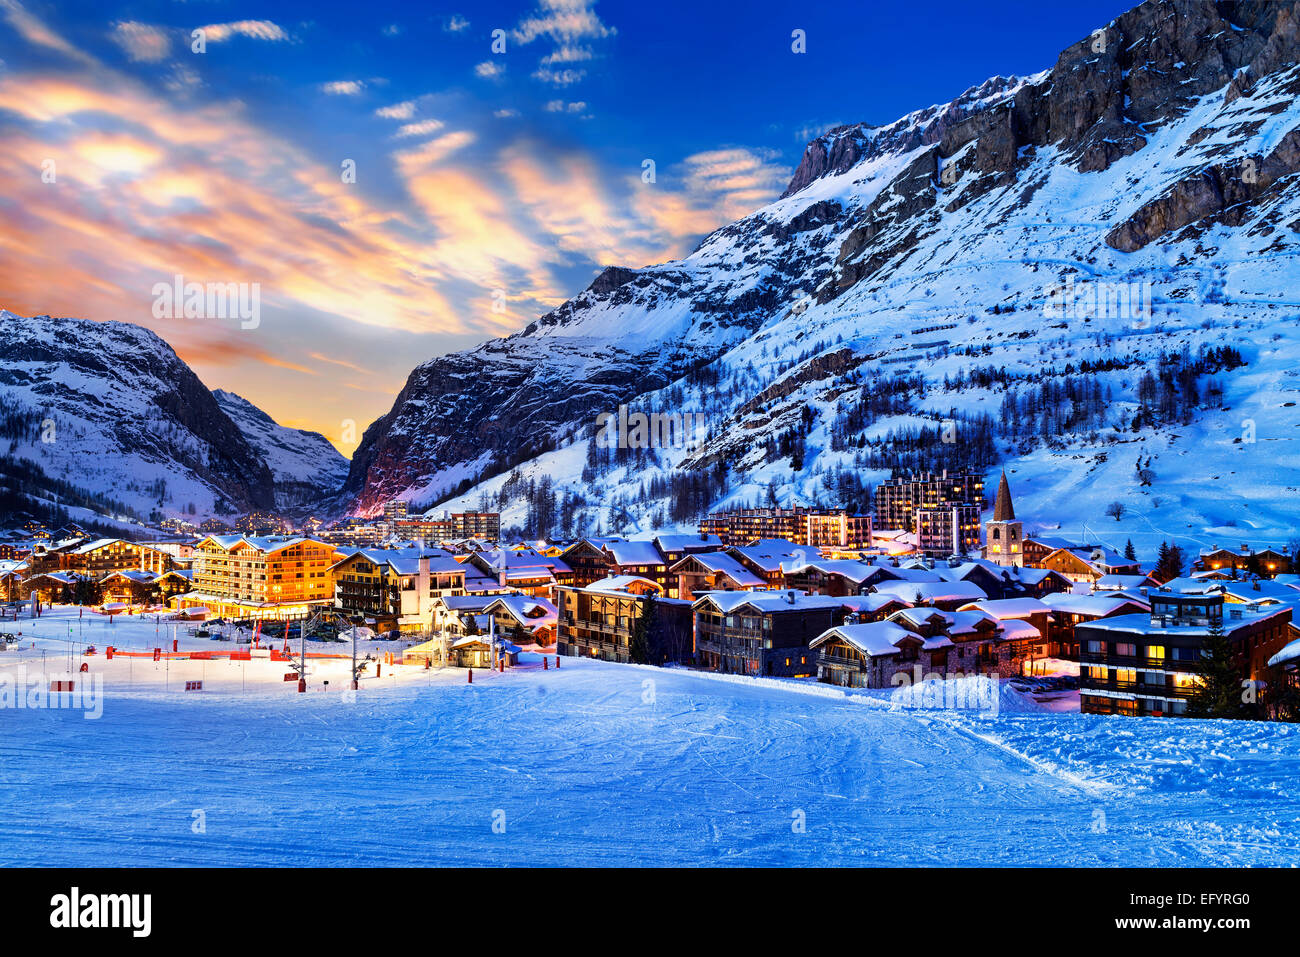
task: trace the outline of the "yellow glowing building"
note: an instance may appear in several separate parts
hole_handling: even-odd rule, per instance
[[[319,608],[332,606],[334,601],[334,581],[331,568],[343,555],[333,545],[307,538],[209,535],[196,545],[193,560],[193,590],[172,600],[177,609],[207,608],[211,616],[238,618],[284,619],[304,617]]]

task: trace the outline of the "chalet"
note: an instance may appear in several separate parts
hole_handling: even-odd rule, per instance
[[[1093,583],[1108,575],[1135,575],[1141,573],[1137,561],[1128,560],[1118,553],[1100,546],[1078,548],[1059,548],[1042,558],[1041,567],[1056,571],[1071,581]]]
[[[932,569],[943,581],[965,581],[977,586],[991,598],[1038,597],[1053,592],[1070,590],[1072,583],[1060,574],[1047,569],[1034,569],[1017,566],[1001,566],[986,559],[959,560],[951,559],[945,563],[928,560],[923,563],[912,563],[904,567]]]
[[[1197,685],[1205,644],[1213,627],[1220,627],[1232,648],[1242,681],[1265,682],[1269,664],[1292,639],[1292,605],[1279,603],[1269,606],[1226,603],[1221,584],[1180,577],[1148,592],[1152,605],[1148,614],[1119,615],[1077,625],[1075,632],[1080,646],[1081,710],[1085,713],[1164,716],[1184,714]]]
[[[131,570],[146,571],[160,574],[174,567],[173,557],[167,552],[142,544],[116,539],[97,539],[89,541],[78,539],[66,539],[47,545],[36,545],[30,560],[30,567],[33,574],[52,571],[66,571],[98,580],[110,572]]]
[[[1076,633],[1077,626],[1085,623],[1115,616],[1147,613],[1150,609],[1149,604],[1119,592],[1101,592],[1090,595],[1083,595],[1068,593],[1048,595],[1041,600],[1052,614],[1047,633],[1050,656],[1078,661],[1079,649]]]
[[[931,606],[944,610],[954,610],[972,602],[984,600],[988,597],[984,591],[977,586],[963,581],[948,582],[900,581],[892,581],[872,586],[877,593],[892,595],[910,604]]]
[[[1243,542],[1236,550],[1215,546],[1201,551],[1193,566],[1193,571],[1210,571],[1221,570],[1239,573],[1247,573],[1270,579],[1280,574],[1290,574],[1294,570],[1291,556],[1282,551],[1268,547],[1256,549]]]
[[[707,534],[701,535],[662,535],[654,537],[654,543],[670,567],[688,555],[701,553],[720,552],[724,547],[720,538],[716,535]]]
[[[1001,622],[981,610],[944,611],[930,607],[919,606],[894,613],[888,619],[925,637],[946,636],[952,643],[942,657],[936,656],[929,663],[931,669],[947,676],[977,674],[997,674],[1002,677],[1012,677],[1023,673],[1024,663],[1037,634],[1032,625],[1015,619]]]
[[[911,674],[914,666],[945,654],[954,644],[942,633],[927,638],[890,620],[869,623],[840,625],[827,630],[810,640],[810,649],[816,656],[816,673],[819,681],[844,687],[873,688],[887,688],[895,685],[894,678],[900,673]]]
[[[701,593],[715,591],[737,591],[767,588],[767,582],[752,572],[731,555],[723,552],[702,552],[687,555],[671,566],[669,571],[677,580],[676,592],[679,598],[693,602]]]
[[[597,544],[588,539],[581,539],[562,551],[559,556],[573,571],[573,579],[571,583],[574,587],[581,588],[607,577],[610,572],[610,563],[602,544]]]
[[[517,643],[549,646],[555,643],[558,615],[556,607],[546,598],[517,594],[497,597],[484,607],[483,613],[493,616],[495,633]]]
[[[813,638],[843,621],[850,611],[841,597],[798,593],[787,591],[718,592],[702,595],[694,603],[695,655],[697,665],[714,671],[759,676],[808,676],[816,673],[816,661],[809,644]]]
[[[57,571],[41,573],[25,577],[20,584],[22,598],[35,600],[43,604],[71,604],[75,602],[77,590],[89,586],[94,589],[94,580],[73,572]]]
[[[359,616],[373,622],[377,631],[422,632],[430,629],[432,621],[432,599],[442,595],[460,595],[465,593],[466,568],[448,553],[441,551],[425,551],[418,548],[388,549],[358,549],[331,566],[334,585],[334,607],[348,616]]]
[[[1049,607],[1037,598],[1012,598],[997,600],[981,600],[962,606],[959,610],[975,610],[983,612],[998,621],[1000,627],[1005,627],[1007,622],[1014,621],[1026,622],[1032,626],[1037,634],[1037,638],[1044,642],[1048,634],[1051,615]],[[1039,657],[1047,657],[1047,650],[1044,646]]]
[[[129,606],[163,606],[173,597],[189,592],[192,588],[191,573],[187,570],[172,569],[160,574],[146,571],[130,570],[110,572],[99,580],[100,600],[104,603],[120,603]]]
[[[1286,645],[1269,659],[1268,665],[1275,670],[1275,683],[1282,683],[1293,693],[1300,693],[1300,624],[1293,620],[1290,624],[1290,639]]]
[[[747,546],[733,546],[726,552],[760,578],[771,588],[781,588],[784,584],[783,563],[806,561],[818,556],[813,550],[790,541],[781,539],[756,540]]]
[[[487,595],[469,594],[467,595],[444,595],[433,598],[431,604],[431,629],[436,632],[456,635],[465,634],[477,634],[480,630],[486,632],[491,625],[491,616],[487,614],[487,609],[500,595]]]
[[[23,593],[22,584],[26,570],[26,563],[22,561],[10,560],[0,560],[0,600],[11,603],[19,600]]]
[[[557,589],[557,611],[558,621],[557,652],[562,655],[598,658],[607,661],[630,662],[632,658],[631,640],[639,618],[649,609],[651,621],[647,653],[650,663],[662,664],[671,661],[689,661],[692,651],[691,603],[680,599],[666,598],[661,584],[649,578],[625,575],[608,578],[583,587],[563,586]]]
[[[630,576],[649,579],[660,585],[665,597],[676,598],[677,582],[668,572],[668,561],[653,541],[623,541],[607,543],[604,547],[611,575],[618,576]]]
[[[550,597],[558,584],[570,584],[574,579],[573,569],[562,559],[545,555],[530,547],[516,549],[508,548],[499,548],[475,552],[468,556],[467,563],[475,568],[483,578],[496,580],[497,584],[503,588],[535,596]]]
[[[1060,549],[1073,549],[1086,547],[1083,545],[1063,538],[1036,535],[1025,537],[1022,542],[1023,566],[1033,568],[1043,567],[1043,560],[1050,554]]]
[[[790,561],[782,564],[783,575],[786,587],[800,592],[832,596],[858,595],[868,590],[868,583],[900,580],[900,576],[895,569],[854,560],[832,560],[818,559],[813,561]]]

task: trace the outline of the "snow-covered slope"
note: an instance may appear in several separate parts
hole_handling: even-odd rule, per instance
[[[0,413],[3,425],[5,488],[46,504],[91,501],[110,514],[128,513],[145,520],[173,515],[208,516],[221,509],[236,512],[273,505],[271,472],[188,366],[156,335],[133,324],[47,317],[25,318],[0,310]]]
[[[607,270],[591,288],[517,335],[418,367],[389,414],[372,425],[354,459],[348,487],[361,511],[397,494],[423,503],[456,488],[448,507],[493,503],[530,530],[622,529],[687,525],[702,506],[767,498],[861,505],[864,489],[899,466],[1007,464],[1025,517],[1153,548],[1160,539],[1285,541],[1299,522],[1300,310],[1296,257],[1300,212],[1300,14],[1295,3],[1165,1],[1143,3],[1063,52],[1053,68],[1028,79],[993,78],[947,104],[918,111],[890,125],[841,127],[811,143],[784,198],[713,234],[683,261],[637,270]],[[596,416],[622,401],[638,411],[702,412],[707,433],[699,447],[612,454],[591,446]],[[1102,515],[1115,499],[1128,508],[1120,522]]]
[[[322,434],[289,428],[277,423],[261,409],[236,394],[223,390],[214,390],[213,394],[222,410],[231,418],[246,439],[271,469],[275,486],[276,508],[285,509],[314,505],[338,492],[348,473],[348,462]]]
[[[43,518],[65,514],[79,522],[121,528],[171,517],[202,518],[316,501],[337,491],[346,473],[346,461],[322,436],[281,427],[260,410],[231,393],[211,393],[165,341],[144,328],[126,323],[43,317],[25,318],[0,310],[0,528],[11,528],[27,516]]]

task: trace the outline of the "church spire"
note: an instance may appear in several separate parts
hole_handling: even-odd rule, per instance
[[[1010,491],[1005,472],[1003,470],[998,487],[994,508],[993,520],[997,522],[1014,521],[1015,517]]]

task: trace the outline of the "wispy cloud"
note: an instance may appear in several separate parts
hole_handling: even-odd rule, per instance
[[[481,62],[475,66],[474,71],[475,75],[481,78],[497,78],[504,74],[506,69],[504,65],[498,61],[491,60]]]
[[[273,42],[287,41],[289,37],[288,33],[276,23],[268,20],[242,20],[230,22],[210,24],[199,28],[203,33],[206,43],[221,43],[237,37]]]
[[[375,110],[375,115],[382,118],[400,120],[410,119],[415,114],[416,104],[414,100],[409,100],[384,107]]]
[[[114,24],[110,36],[123,50],[133,62],[161,62],[171,55],[171,39],[167,30],[156,26],[134,21],[120,21]]]
[[[427,119],[413,123],[405,124],[399,128],[395,136],[399,138],[415,137],[428,135],[443,128],[445,124],[441,121],[436,119]]]
[[[553,70],[547,67],[541,67],[531,75],[535,78],[559,87],[566,87],[579,82],[586,77],[586,70],[574,69]]]
[[[326,82],[320,85],[320,90],[328,95],[335,95],[352,96],[360,94],[364,89],[366,85],[364,81],[352,80]]]
[[[558,99],[547,102],[544,106],[544,111],[555,113],[581,113],[586,109],[587,105],[584,101],[568,102]]]
[[[535,12],[521,20],[512,32],[513,37],[518,43],[527,44],[541,37],[548,37],[558,45],[569,45],[578,41],[607,38],[617,32],[603,23],[594,11],[594,3],[587,0],[542,0]]]

